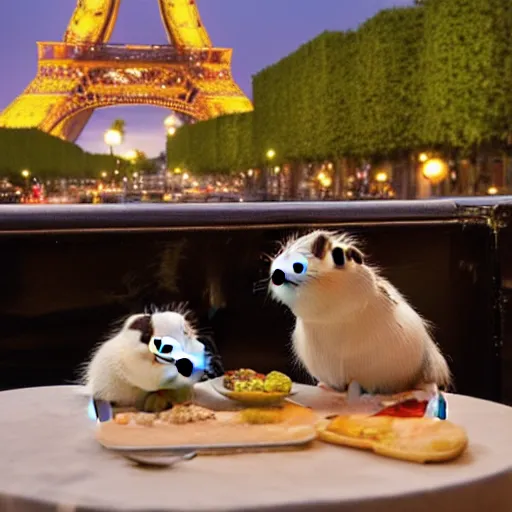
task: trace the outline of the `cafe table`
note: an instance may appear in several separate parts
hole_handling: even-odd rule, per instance
[[[448,395],[449,419],[466,428],[469,439],[468,450],[457,460],[449,463],[424,465],[390,459],[364,451],[314,442],[311,448],[299,451],[200,456],[171,468],[158,469],[136,466],[117,454],[101,447],[94,438],[95,423],[87,415],[88,399],[79,386],[55,386],[12,390],[0,392],[0,511],[11,512],[132,511],[272,511],[428,512],[512,512],[512,408],[496,403],[459,395]],[[298,402],[328,411],[339,397],[334,393],[310,386],[298,385],[298,392],[293,398]],[[197,394],[200,404],[212,407],[226,407],[229,403],[206,382],[199,384]]]

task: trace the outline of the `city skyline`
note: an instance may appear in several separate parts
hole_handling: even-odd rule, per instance
[[[413,4],[411,0],[365,0],[355,5],[352,0],[317,0],[313,8],[313,2],[290,0],[262,0],[255,2],[232,0],[197,0],[200,14],[215,46],[233,48],[233,76],[248,96],[252,97],[251,82],[253,74],[284,57],[325,30],[344,30],[353,29],[382,9]],[[4,109],[25,88],[35,75],[37,67],[36,41],[57,41],[61,39],[77,0],[17,0],[0,19],[0,61],[6,73],[10,70],[10,80],[3,80],[0,90],[0,110]],[[127,137],[124,143],[119,149],[120,153],[129,149],[139,149],[154,157],[165,148],[165,131],[162,123],[169,111],[156,107],[137,106],[100,109],[96,111],[77,143],[90,152],[107,152],[102,135],[115,118],[123,118],[126,122]],[[156,0],[123,0],[115,29],[110,42],[115,43],[166,44],[167,40],[160,18]]]

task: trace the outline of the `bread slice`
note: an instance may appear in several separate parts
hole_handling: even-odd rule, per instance
[[[463,428],[448,421],[444,421],[434,418],[397,418],[386,416],[337,416],[332,419],[321,420],[317,425],[317,434],[319,439],[328,443],[369,450],[377,454],[392,458],[420,463],[449,461],[455,459],[464,452],[468,444],[467,434]]]

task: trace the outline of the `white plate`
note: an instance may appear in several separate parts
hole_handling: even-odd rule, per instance
[[[304,447],[316,439],[316,432],[312,432],[311,434],[298,440],[286,441],[246,443],[191,445],[165,446],[112,446],[107,443],[99,442],[103,447],[111,451],[123,453],[124,452],[147,453],[158,452],[162,454],[175,454],[177,455],[193,451],[199,454],[216,453],[220,454],[224,452],[232,453],[240,452],[242,453],[254,451],[270,451],[282,449]]]

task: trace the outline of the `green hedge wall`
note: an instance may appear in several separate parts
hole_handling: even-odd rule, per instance
[[[244,170],[253,165],[254,160],[253,127],[253,112],[223,116],[206,121],[181,127],[174,136],[167,138],[167,159],[169,168],[187,168],[196,173],[225,173],[240,170]]]
[[[512,3],[508,0],[428,0],[425,4],[425,47],[423,67],[425,90],[422,96],[422,138],[427,143],[467,149],[476,145],[504,139],[510,131],[512,100],[511,92],[512,80]]]
[[[0,128],[0,176],[18,180],[23,169],[29,169],[32,176],[44,179],[64,177],[97,177],[102,170],[108,170],[113,168],[114,162],[110,155],[96,155],[85,152],[77,145],[47,134],[36,129],[14,129]]]
[[[421,121],[420,99],[422,92],[422,82],[419,64],[423,48],[424,18],[424,10],[419,8],[402,8],[382,11],[362,26],[357,33],[357,48],[356,65],[352,75],[356,85],[351,101],[354,107],[355,114],[346,130],[353,129],[353,147],[356,154],[367,156],[378,154],[389,155],[401,150],[417,148],[421,143],[418,131]]]
[[[319,161],[344,157],[393,158],[430,148],[471,150],[485,145],[496,147],[512,135],[512,2],[508,0],[424,0],[414,7],[396,8],[382,11],[352,32],[324,32],[280,61],[259,72],[253,79],[254,113],[228,116],[182,128],[168,143],[169,158],[178,166],[184,165],[197,172],[228,172],[265,164],[268,148],[276,151],[275,163],[302,161]]]

